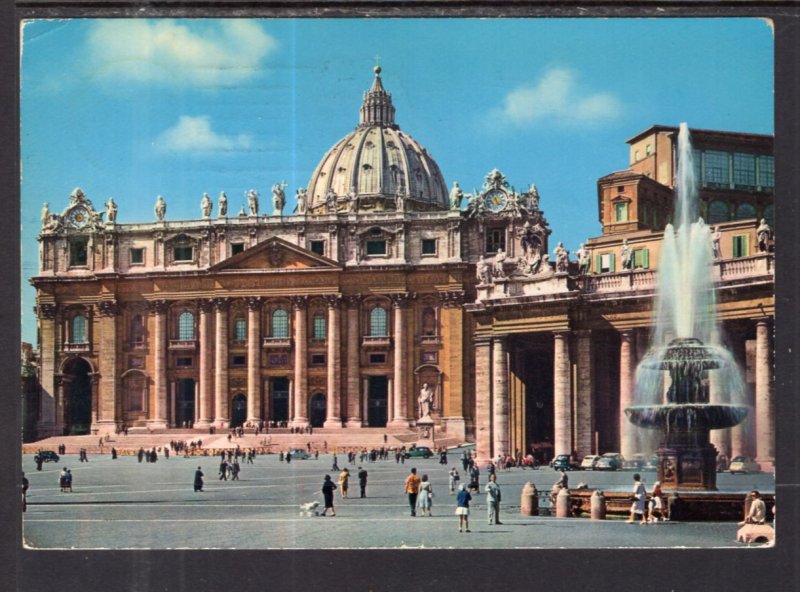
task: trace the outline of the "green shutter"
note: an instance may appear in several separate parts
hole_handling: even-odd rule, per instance
[[[641,250],[642,258],[642,268],[647,269],[649,269],[649,249],[646,248]]]
[[[601,273],[602,261],[601,255],[596,255],[595,262],[595,273]]]
[[[615,253],[614,255],[613,253],[609,255],[610,259],[610,266],[609,271],[611,272],[615,272]]]

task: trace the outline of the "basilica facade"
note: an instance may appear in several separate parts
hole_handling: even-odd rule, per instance
[[[672,207],[673,128],[655,127],[631,140],[631,166],[597,182],[601,233],[571,255],[561,243],[553,245],[536,186],[518,193],[499,169],[486,172],[481,190],[466,195],[455,182],[450,189],[431,154],[395,122],[395,107],[377,68],[371,88],[364,94],[357,126],[323,156],[305,188],[296,190],[294,212],[286,211],[286,185],[275,183],[267,204],[255,189],[248,193],[248,208],[229,213],[226,194],[199,197],[197,219],[170,220],[167,199],[157,197],[151,223],[121,223],[113,200],[98,208],[77,188],[59,213],[42,210],[39,272],[34,278],[39,341],[38,436],[111,432],[121,429],[225,428],[263,423],[409,433],[423,413],[422,397],[431,394],[430,413],[440,437],[475,442],[481,459],[537,449],[551,453],[635,452],[647,445],[625,421],[622,411],[632,400],[632,374],[647,344],[659,244]],[[762,246],[759,220],[772,217],[771,138],[709,131],[698,145],[710,175],[703,212],[719,225],[722,247],[715,268],[724,336],[740,360],[751,386],[751,425],[717,436],[717,448],[728,453],[749,453],[771,463],[774,416],[771,361],[771,321],[774,314],[773,236]],[[741,185],[742,169],[753,165],[752,184]]]

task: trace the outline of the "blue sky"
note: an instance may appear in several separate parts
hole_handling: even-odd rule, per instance
[[[773,35],[765,21],[753,19],[481,19],[135,20],[78,19],[28,22],[23,29],[21,107],[22,209],[22,337],[35,343],[34,293],[27,280],[37,272],[39,212],[45,200],[56,213],[67,206],[69,193],[79,185],[98,208],[112,195],[119,206],[118,222],[151,222],[156,195],[166,196],[169,220],[198,218],[203,191],[215,199],[223,189],[236,212],[250,187],[267,196],[272,184],[286,179],[288,197],[305,185],[322,155],[357,124],[362,93],[370,86],[378,55],[385,87],[392,93],[398,125],[428,149],[440,166],[449,187],[456,179],[467,191],[479,186],[488,171],[497,166],[518,189],[535,182],[556,241],[574,250],[586,237],[598,235],[596,184],[598,177],[627,167],[627,138],[653,124],[676,125],[682,121],[699,128],[773,134]]]

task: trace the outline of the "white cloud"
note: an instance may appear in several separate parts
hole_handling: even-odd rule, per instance
[[[506,95],[503,106],[494,112],[503,122],[519,124],[530,123],[544,119],[566,123],[596,123],[617,118],[622,112],[621,102],[611,93],[603,92],[587,93],[577,86],[575,72],[564,68],[555,68],[547,71],[535,85],[523,85],[513,90]]]
[[[89,35],[89,47],[93,71],[97,75],[115,78],[169,83],[210,84],[235,84],[247,79],[258,72],[262,60],[277,48],[277,41],[263,30],[260,25],[252,21],[237,19],[214,21],[192,20],[185,23],[173,20],[149,20],[121,19],[117,20],[101,20],[94,24]]]
[[[155,141],[155,145],[160,151],[183,152],[199,152],[245,150],[251,149],[253,144],[252,137],[246,134],[241,134],[234,136],[226,136],[215,133],[211,128],[210,116],[181,116],[175,126],[164,131]]]

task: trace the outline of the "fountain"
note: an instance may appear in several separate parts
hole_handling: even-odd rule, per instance
[[[698,215],[694,170],[688,127],[684,122],[679,129],[677,191],[675,209],[675,228],[669,223],[664,231],[654,311],[655,320],[652,346],[636,369],[636,405],[624,409],[629,420],[638,427],[661,431],[661,439],[658,449],[658,478],[664,489],[716,491],[716,448],[710,443],[709,430],[730,428],[742,422],[747,414],[747,407],[742,404],[744,390],[739,370],[729,351],[721,347],[715,313],[715,294],[712,275],[713,265],[712,243],[709,228]]]

